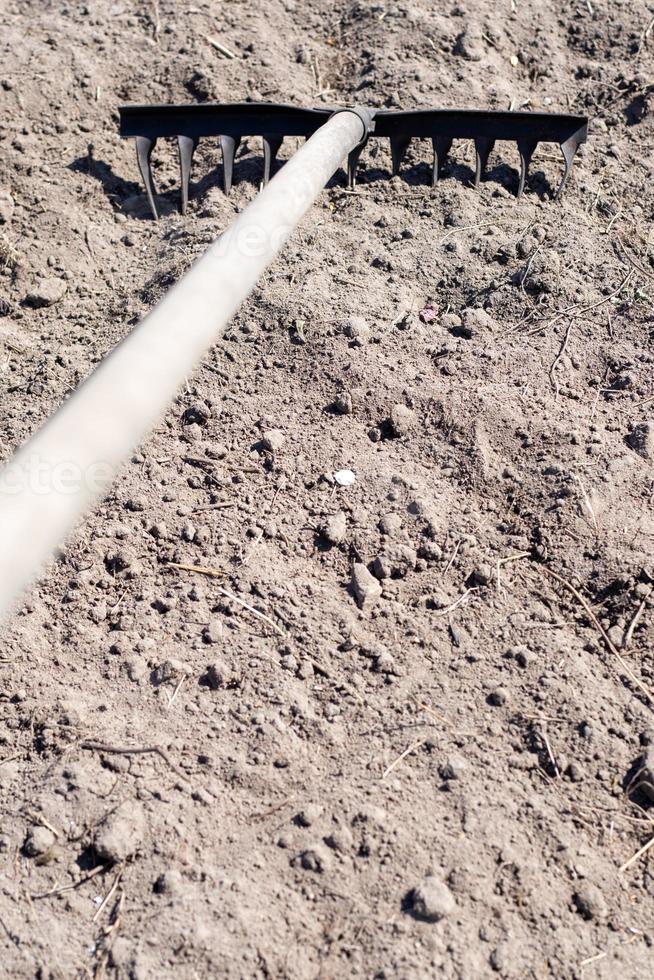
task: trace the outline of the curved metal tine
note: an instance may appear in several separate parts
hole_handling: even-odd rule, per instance
[[[495,140],[485,137],[480,137],[475,139],[476,162],[475,179],[474,187],[478,187],[484,174],[487,162],[494,146]]]
[[[565,168],[563,177],[557,190],[554,196],[555,200],[559,198],[562,193],[567,182],[572,168],[573,161],[579,145],[579,141],[575,135],[566,140],[561,144],[561,148],[565,163]]]
[[[435,187],[439,177],[440,172],[444,164],[453,142],[452,138],[440,137],[432,137],[433,154],[432,187]]]
[[[356,172],[358,163],[361,155],[369,140],[366,138],[349,153],[347,163],[347,185],[349,189],[353,189],[356,183]]]
[[[517,195],[518,200],[522,195],[524,190],[526,178],[530,162],[538,141],[530,139],[522,139],[517,141],[517,144],[520,157],[520,174]]]
[[[186,214],[188,202],[190,175],[193,156],[194,152],[199,141],[198,138],[181,135],[178,138],[178,144],[181,175],[181,214]]]
[[[398,175],[403,158],[410,142],[410,137],[390,137],[392,164],[392,176]]]
[[[149,203],[154,219],[158,220],[158,213],[155,198],[156,190],[154,185],[150,161],[153,149],[156,143],[156,138],[136,136],[136,144],[137,160],[139,168],[145,187]]]
[[[220,135],[220,142],[223,159],[223,185],[225,194],[229,195],[232,185],[233,167],[235,155],[241,140],[240,136],[235,137],[228,135]]]
[[[272,167],[283,141],[283,137],[273,136],[267,136],[262,136],[264,159],[263,187],[269,182],[271,175]]]

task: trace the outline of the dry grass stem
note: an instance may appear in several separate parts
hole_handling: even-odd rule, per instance
[[[635,854],[619,867],[619,872],[623,872],[636,862],[650,850],[654,845],[654,836],[649,841],[638,850]]]
[[[469,595],[479,590],[477,587],[472,587],[467,589],[458,599],[449,606],[440,610],[438,610],[433,614],[437,617],[444,616],[450,613],[460,606],[466,599]]]
[[[283,636],[284,632],[270,617],[256,609],[256,608],[244,600],[227,590],[221,587],[217,590],[226,597],[247,609],[249,611],[254,615],[266,622],[278,633]]]
[[[237,58],[236,54],[216,39],[215,37],[207,36],[206,40],[214,49],[227,58],[231,60]]]
[[[622,646],[623,650],[626,650],[631,642],[636,627],[641,618],[654,587],[653,585],[644,597],[634,615],[623,638]]]
[[[397,758],[387,768],[384,772],[381,778],[382,781],[386,779],[390,774],[401,762],[405,758],[424,744],[428,740],[427,736],[417,740],[413,743]]]
[[[214,578],[223,578],[226,574],[222,571],[211,567],[188,564],[171,562],[167,562],[163,568],[174,568],[178,570],[187,571],[208,576]]]

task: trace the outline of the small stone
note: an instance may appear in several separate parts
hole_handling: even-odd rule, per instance
[[[403,578],[416,567],[417,555],[416,550],[409,546],[388,542],[384,552],[374,560],[373,567],[375,575],[378,579]]]
[[[635,426],[625,439],[628,445],[637,453],[647,459],[654,459],[654,426],[649,422],[644,422]]]
[[[320,818],[323,812],[323,808],[317,804],[310,803],[300,811],[296,815],[294,822],[300,827],[307,828],[316,823]]]
[[[331,868],[332,858],[328,850],[322,845],[317,845],[304,851],[296,857],[292,863],[297,867],[316,873],[323,873]]]
[[[173,897],[177,897],[183,892],[184,884],[184,880],[182,875],[177,869],[169,869],[159,875],[153,886],[153,891],[157,894]]]
[[[128,569],[135,561],[136,556],[135,552],[131,550],[129,546],[124,546],[120,547],[112,547],[107,550],[105,554],[104,560],[107,570],[113,575],[118,574]]]
[[[402,529],[402,520],[399,514],[393,513],[388,513],[383,515],[379,522],[379,528],[382,534],[389,536],[397,534]]]
[[[353,402],[351,393],[346,391],[339,394],[334,401],[334,407],[336,411],[343,415],[352,414],[353,408]]]
[[[141,681],[146,675],[148,671],[148,667],[145,658],[137,654],[133,655],[124,661],[124,666],[131,681],[137,683]]]
[[[213,644],[220,643],[223,637],[223,624],[221,620],[216,619],[211,621],[204,627],[202,637],[204,642],[209,645]]]
[[[440,772],[441,777],[446,780],[455,780],[461,778],[467,770],[468,766],[466,760],[460,756],[453,755],[449,757],[445,764],[441,767]]]
[[[508,693],[506,689],[500,686],[496,688],[488,695],[487,702],[493,706],[502,706],[506,704],[508,700]]]
[[[437,562],[441,560],[443,556],[442,548],[435,541],[423,541],[420,545],[417,553],[419,557],[428,562]]]
[[[152,672],[152,681],[155,686],[177,679],[181,676],[190,675],[190,668],[184,663],[175,659],[169,659],[160,663]]]
[[[427,601],[427,607],[436,610],[445,609],[451,604],[451,600],[446,593],[440,590],[434,590]]]
[[[608,638],[615,647],[619,649],[622,645],[624,637],[624,631],[621,627],[614,625],[609,628],[607,632]]]
[[[454,50],[455,53],[471,61],[477,62],[483,59],[485,52],[482,36],[481,28],[477,22],[472,22],[469,27],[458,36]]]
[[[226,687],[230,678],[230,672],[226,664],[222,661],[216,660],[207,666],[205,675],[203,679],[207,687],[212,690],[216,690]]]
[[[573,896],[573,902],[579,914],[586,920],[599,919],[605,919],[608,914],[608,909],[606,903],[602,894],[598,887],[592,883],[587,881],[582,883]]]
[[[263,432],[261,441],[264,449],[274,453],[281,449],[285,441],[285,435],[281,429],[271,429]]]
[[[347,524],[345,512],[339,511],[338,513],[329,517],[323,526],[321,532],[323,537],[331,544],[336,545],[342,543],[345,538],[347,531]]]
[[[139,805],[131,802],[126,802],[113,811],[99,827],[94,842],[95,850],[101,860],[114,863],[125,861],[134,856],[142,844],[145,833],[145,820],[143,811]]]
[[[353,341],[356,346],[362,346],[368,342],[371,333],[370,328],[367,322],[363,317],[357,316],[351,316],[342,326],[343,333]]]
[[[458,314],[452,313],[442,314],[440,320],[441,326],[455,334],[462,326],[462,319]]]
[[[393,656],[387,650],[383,649],[375,654],[373,665],[375,672],[387,675],[401,674],[401,672],[397,667]]]
[[[356,477],[353,471],[346,469],[345,469],[334,472],[333,477],[334,481],[340,486],[344,486],[345,487],[353,485],[356,481]]]
[[[47,853],[54,845],[56,840],[55,836],[49,829],[44,826],[39,825],[31,828],[28,832],[23,848],[25,854],[30,857],[36,857]]]
[[[37,308],[49,307],[61,301],[67,290],[67,286],[64,280],[54,277],[42,278],[25,298],[25,304],[32,307]]]
[[[0,297],[0,316],[2,317],[7,316],[13,312],[13,307],[11,303],[3,297]]]
[[[183,422],[188,425],[191,424],[197,424],[203,427],[208,422],[212,414],[211,408],[205,402],[197,400],[187,407],[183,414]]]
[[[182,529],[181,536],[184,541],[191,543],[194,541],[197,533],[197,529],[191,522],[187,522]]]
[[[339,853],[346,853],[353,847],[353,838],[352,834],[346,826],[342,826],[329,833],[324,839],[325,844],[333,850]]]
[[[493,570],[490,565],[484,564],[474,569],[472,576],[475,585],[480,586],[486,586],[492,581],[493,575]]]
[[[449,915],[455,910],[456,906],[454,897],[446,884],[433,875],[428,875],[419,886],[414,889],[410,896],[410,908],[413,916],[424,921],[434,923]]]
[[[363,563],[355,563],[353,568],[351,584],[357,604],[362,609],[367,608],[375,604],[382,594],[382,588],[380,584]]]
[[[411,432],[415,425],[415,413],[404,404],[397,404],[392,407],[390,417],[391,424],[394,435],[399,438],[406,438]]]
[[[471,308],[464,311],[462,318],[462,330],[466,336],[471,337],[481,333],[493,333],[498,327],[497,321],[484,310],[479,308]]]
[[[585,777],[585,770],[578,762],[574,761],[567,766],[567,773],[572,782],[582,782]]]
[[[55,714],[59,724],[68,727],[79,727],[83,725],[86,720],[87,715],[85,705],[83,699],[77,698],[72,698],[68,699],[64,699],[58,703],[55,710]]]

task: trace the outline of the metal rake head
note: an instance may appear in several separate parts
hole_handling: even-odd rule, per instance
[[[220,104],[201,103],[188,105],[130,105],[120,107],[120,136],[135,138],[138,162],[153,216],[158,217],[150,158],[158,138],[174,137],[178,142],[181,174],[181,212],[186,213],[193,154],[200,138],[218,137],[223,159],[223,184],[226,195],[231,189],[235,154],[243,136],[261,136],[263,144],[263,184],[270,179],[272,166],[285,136],[309,137],[330,118],[337,107],[306,109],[288,105],[265,103],[242,103]],[[390,138],[393,175],[397,175],[411,138],[431,138],[433,150],[432,187],[436,182],[455,138],[474,140],[476,155],[475,186],[479,185],[495,142],[504,140],[516,142],[520,157],[520,171],[517,196],[522,196],[530,161],[539,142],[554,142],[560,145],[564,160],[564,173],[555,197],[560,195],[568,179],[577,149],[587,138],[588,117],[562,114],[453,109],[379,110],[369,109],[370,121],[368,136],[349,154],[347,166],[348,186],[354,186],[358,161],[369,138]]]

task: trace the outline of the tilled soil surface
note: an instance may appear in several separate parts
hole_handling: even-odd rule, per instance
[[[131,144],[117,138],[117,105],[126,102],[262,99],[307,105],[355,102],[378,106],[525,108],[590,114],[591,130],[561,201],[551,200],[563,166],[556,146],[538,148],[525,196],[515,201],[517,147],[499,143],[479,192],[471,187],[473,147],[458,142],[439,186],[430,188],[430,146],[414,141],[400,177],[390,179],[388,146],[369,145],[354,194],[338,175],[103,503],[81,525],[3,631],[0,653],[0,972],[4,977],[237,978],[646,978],[654,973],[653,863],[642,847],[654,836],[653,467],[654,455],[653,30],[651,4],[620,0],[462,2],[273,2],[4,0],[0,44],[0,447],[4,459],[36,429],[258,192],[261,146],[248,139],[238,154],[232,195],[222,195],[218,146],[207,140],[198,149],[189,215],[178,215],[178,166],[172,142],[154,151],[162,219],[150,219]],[[347,468],[357,481],[344,488],[333,475]]]

